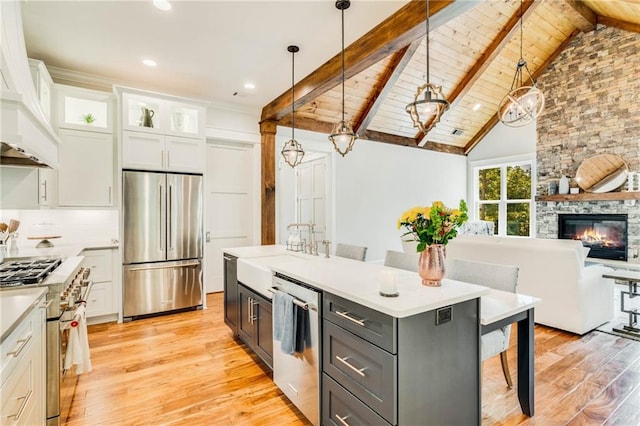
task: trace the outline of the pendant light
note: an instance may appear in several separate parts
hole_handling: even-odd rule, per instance
[[[348,152],[352,150],[354,143],[358,136],[354,133],[352,128],[345,120],[345,101],[344,88],[345,76],[344,41],[344,11],[350,7],[350,0],[337,0],[335,4],[336,8],[341,10],[342,16],[342,119],[335,125],[329,138],[333,145],[336,151],[344,157]]]
[[[405,110],[410,116],[414,127],[416,127],[425,134],[427,133],[439,122],[442,115],[449,107],[449,103],[444,97],[442,91],[442,86],[437,86],[429,81],[429,1],[427,0],[426,7],[426,83],[418,87],[414,97],[414,101],[406,106]]]
[[[296,141],[294,137],[295,121],[295,113],[294,104],[295,100],[294,93],[294,68],[295,70],[294,59],[295,53],[299,51],[299,46],[291,45],[286,48],[292,55],[292,84],[291,88],[292,104],[292,127],[291,129],[292,135],[290,140],[286,142],[282,149],[281,154],[284,158],[285,162],[293,168],[294,167],[301,163],[305,153],[300,143]]]
[[[504,97],[499,106],[498,111],[498,116],[501,122],[510,127],[520,127],[535,121],[536,117],[543,111],[545,101],[543,93],[536,86],[535,81],[523,57],[523,21],[522,0],[520,2],[520,58],[517,64],[515,73],[509,93]],[[532,85],[525,85],[523,79],[523,69]]]

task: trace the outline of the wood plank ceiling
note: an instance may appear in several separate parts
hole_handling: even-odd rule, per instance
[[[430,82],[443,86],[443,93],[452,105],[438,124],[425,136],[414,128],[404,107],[412,101],[417,87],[424,83],[426,70],[425,6],[423,0],[414,0],[345,49],[345,118],[350,121],[361,139],[466,155],[498,122],[496,112],[500,102],[510,89],[516,65],[520,56],[520,16],[522,7],[523,24],[522,55],[536,78],[578,33],[595,30],[598,24],[617,27],[630,31],[640,31],[640,2],[636,0],[522,0],[492,0],[476,1],[431,0],[430,5]],[[328,133],[341,116],[341,56],[337,45],[338,54],[312,73],[296,83],[295,116],[296,128]],[[282,95],[263,108],[262,121],[291,126],[291,93],[288,88]],[[349,25],[348,10],[345,14],[345,26]],[[336,10],[336,20],[341,18]]]

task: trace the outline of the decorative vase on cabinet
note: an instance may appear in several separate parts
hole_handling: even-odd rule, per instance
[[[436,287],[441,286],[441,281],[444,277],[445,273],[445,261],[446,247],[442,244],[427,245],[424,251],[420,252],[418,273],[422,279],[422,284],[426,286]]]

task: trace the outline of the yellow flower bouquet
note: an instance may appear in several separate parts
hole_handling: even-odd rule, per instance
[[[409,235],[412,240],[418,242],[416,252],[423,252],[427,246],[434,244],[441,244],[446,245],[448,241],[457,236],[457,230],[462,224],[468,220],[467,207],[465,200],[460,200],[459,208],[455,209],[448,208],[440,201],[434,201],[430,207],[414,207],[404,212],[398,220],[397,229],[405,228],[406,232],[401,236],[405,241]]]

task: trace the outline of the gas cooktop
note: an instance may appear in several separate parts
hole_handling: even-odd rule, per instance
[[[14,287],[18,286],[27,285],[39,284],[56,268],[62,263],[62,258],[37,258],[35,259],[17,260],[0,264],[0,288]]]

